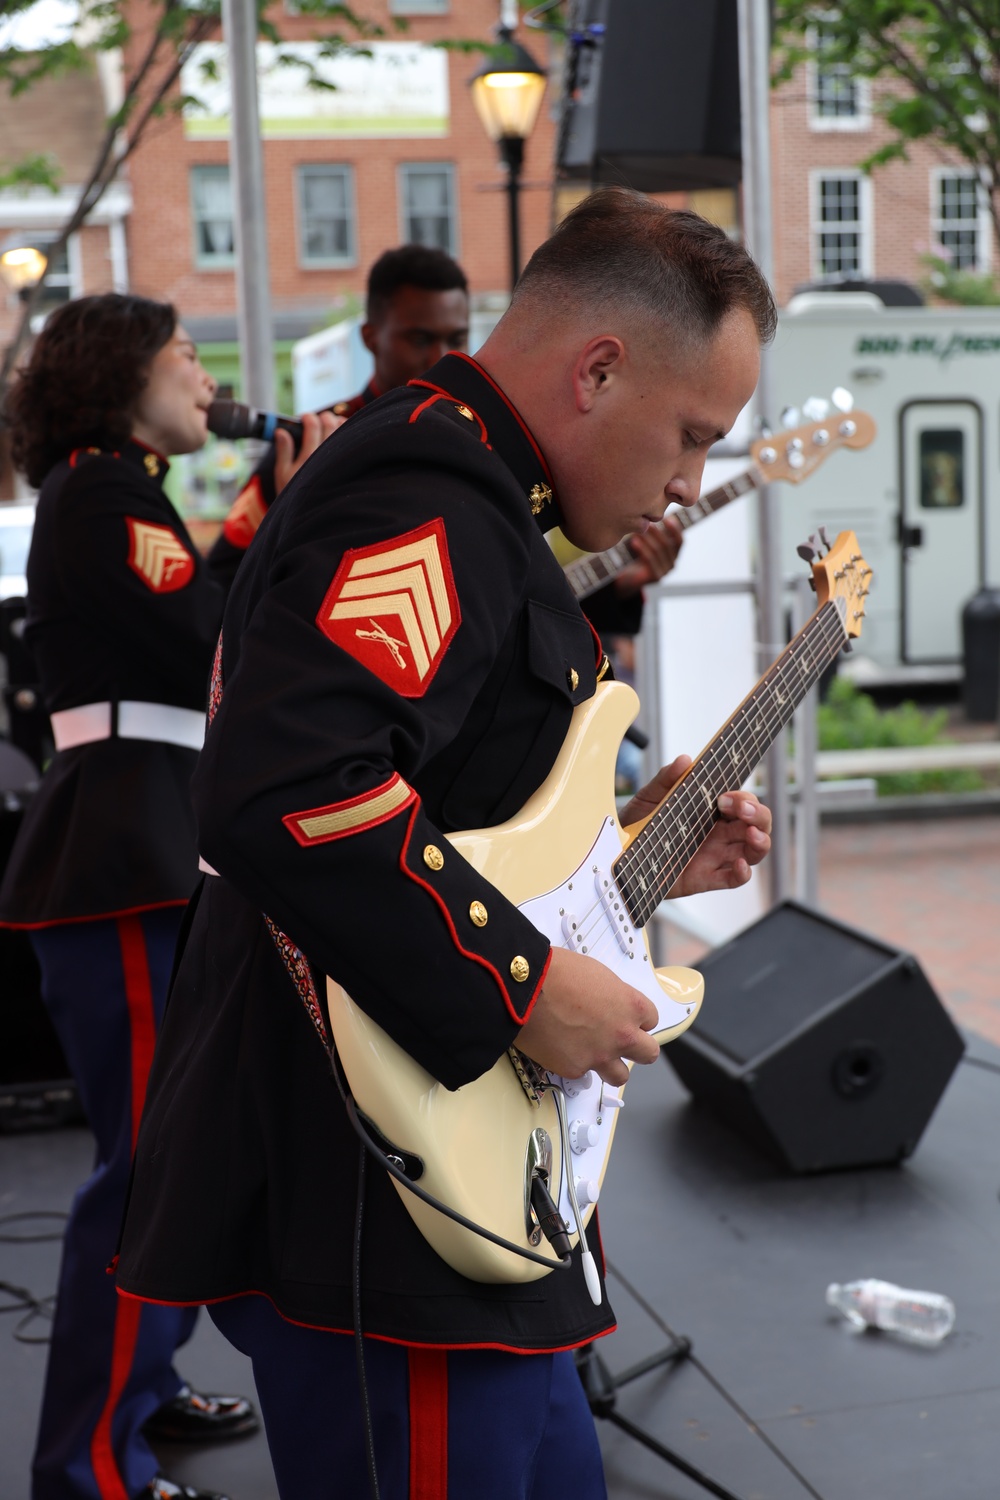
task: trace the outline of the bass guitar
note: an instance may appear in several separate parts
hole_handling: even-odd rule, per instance
[[[702,495],[694,505],[669,511],[671,518],[683,530],[717,512],[732,501],[763,485],[776,480],[797,483],[810,476],[827,457],[841,447],[860,449],[870,444],[876,433],[874,419],[864,412],[851,410],[758,439],[750,447],[751,463],[747,469],[722,485]],[[636,563],[636,558],[627,538],[601,553],[587,554],[565,565],[564,573],[577,600],[587,597]]]
[[[620,682],[599,683],[595,696],[576,708],[565,743],[548,777],[514,818],[501,825],[449,835],[450,843],[557,945],[596,957],[658,1006],[657,1040],[667,1043],[691,1025],[701,1002],[704,983],[694,969],[654,968],[643,929],[716,821],[718,795],[744,784],[794,710],[849,639],[859,636],[871,575],[853,532],[843,532],[826,554],[811,561],[819,608],[648,818],[623,829],[616,816],[613,787],[616,752],[639,703],[633,690]],[[536,1186],[541,1176],[574,1242],[599,1196],[624,1090],[589,1074],[577,1079],[556,1079],[513,1049],[474,1082],[451,1092],[422,1068],[356,1005],[338,983],[327,979],[327,1005],[335,1043],[357,1110],[398,1174],[394,1183],[416,1224],[437,1253],[462,1274],[480,1282],[524,1282],[545,1275],[561,1258],[543,1237]],[[536,1258],[529,1260],[480,1236],[409,1191],[400,1177]]]

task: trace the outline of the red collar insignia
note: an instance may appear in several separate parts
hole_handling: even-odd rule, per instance
[[[366,548],[346,551],[316,618],[321,631],[402,696],[417,697],[425,694],[461,619],[442,519],[437,519],[414,531]]]

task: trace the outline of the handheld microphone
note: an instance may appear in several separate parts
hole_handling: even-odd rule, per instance
[[[297,453],[303,437],[303,423],[298,419],[260,410],[235,400],[217,399],[210,404],[207,413],[207,423],[209,431],[218,436],[230,439],[254,438],[272,442],[276,429],[281,428],[292,436]]]

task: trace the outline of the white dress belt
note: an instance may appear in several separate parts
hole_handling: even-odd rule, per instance
[[[206,717],[203,712],[166,704],[124,700],[117,703],[117,728],[114,732],[118,738],[164,742],[196,750],[201,749],[204,741]],[[109,701],[87,704],[51,714],[51,722],[56,750],[63,751],[88,743],[112,738],[113,704]]]

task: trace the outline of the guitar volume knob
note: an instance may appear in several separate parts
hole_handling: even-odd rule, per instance
[[[563,1086],[565,1094],[569,1097],[575,1097],[589,1090],[593,1082],[593,1075],[589,1071],[577,1079],[563,1079]]]
[[[600,1183],[595,1179],[575,1178],[575,1186],[578,1204],[581,1210],[587,1206],[597,1204],[600,1193]]]
[[[581,1120],[576,1120],[570,1124],[569,1134],[571,1147],[574,1153],[583,1154],[586,1150],[595,1146],[599,1143],[600,1135],[599,1127],[593,1123],[589,1124]]]

